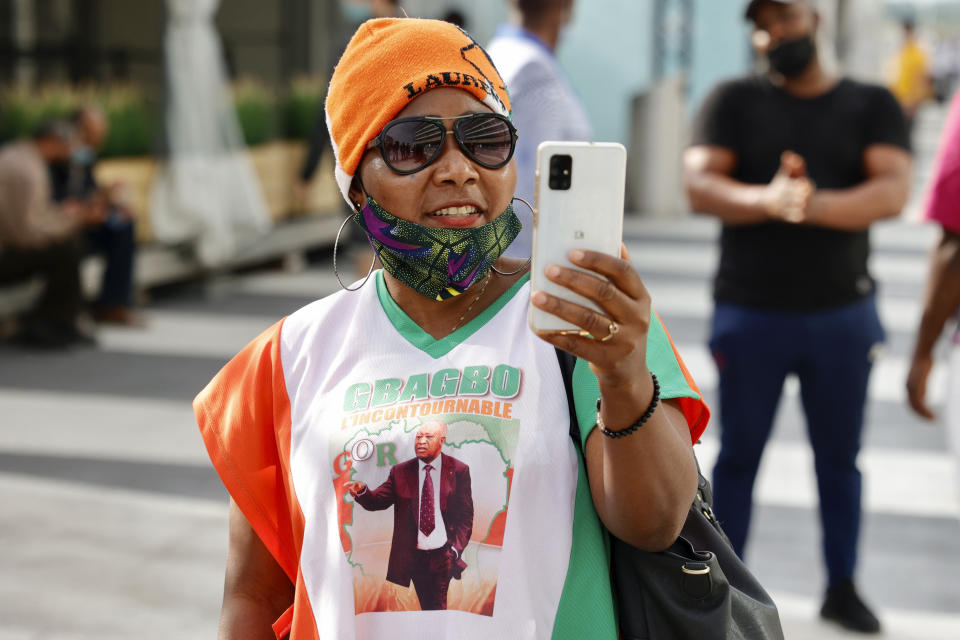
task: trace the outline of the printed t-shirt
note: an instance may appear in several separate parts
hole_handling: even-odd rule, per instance
[[[870,145],[890,145],[909,150],[908,135],[902,109],[887,89],[842,78],[828,93],[812,98],[797,98],[759,75],[721,83],[704,102],[694,127],[693,144],[724,147],[736,153],[737,162],[732,177],[746,184],[768,184],[779,170],[781,153],[790,149],[805,159],[808,175],[818,189],[846,189],[866,180],[863,154]],[[768,310],[798,312],[826,310],[855,302],[874,292],[874,283],[868,271],[869,238],[868,231],[849,231],[774,221],[756,224],[724,225],[720,241],[721,256],[714,286],[714,300]]]
[[[298,311],[266,331],[230,361],[195,400],[195,411],[211,460],[234,500],[296,587],[292,638],[394,639],[471,638],[617,638],[603,530],[593,506],[582,462],[571,440],[565,391],[555,350],[528,329],[529,280],[525,277],[478,317],[443,340],[435,340],[414,323],[391,298],[379,271],[373,286],[329,296]],[[451,581],[446,611],[422,611],[403,564],[409,564],[416,541],[416,479],[400,480],[414,458],[414,437],[420,425],[437,419],[448,425],[439,484],[442,517],[450,536],[468,540],[459,556],[467,564],[459,579]],[[648,340],[648,365],[660,378],[662,398],[677,398],[689,423],[692,442],[698,439],[710,414],[656,316]],[[576,407],[584,440],[593,426],[598,386],[587,365],[578,362],[574,372]],[[366,510],[347,492],[347,481],[362,481],[375,493],[390,479],[398,499],[380,510]],[[447,467],[461,475],[458,481],[447,478]],[[470,508],[451,508],[469,499]]]

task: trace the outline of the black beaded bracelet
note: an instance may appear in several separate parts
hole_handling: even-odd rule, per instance
[[[638,421],[628,428],[618,431],[613,431],[606,428],[602,420],[600,413],[601,400],[598,397],[597,404],[597,409],[596,422],[597,426],[605,436],[613,438],[619,438],[627,436],[635,432],[648,421],[655,411],[659,403],[660,395],[660,386],[656,375],[651,372],[651,375],[654,387],[653,397],[645,413],[640,417]]]

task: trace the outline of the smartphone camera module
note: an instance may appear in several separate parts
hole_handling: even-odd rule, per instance
[[[569,190],[571,186],[572,164],[572,156],[558,154],[550,156],[549,182],[548,182],[550,190]]]

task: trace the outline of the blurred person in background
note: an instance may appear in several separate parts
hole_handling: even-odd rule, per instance
[[[0,284],[15,283],[38,277],[44,282],[43,291],[33,307],[20,320],[17,341],[27,346],[45,348],[63,348],[76,344],[89,344],[93,339],[81,329],[78,323],[82,299],[79,267],[83,249],[77,230],[92,213],[89,207],[75,199],[54,204],[48,164],[68,161],[72,151],[72,131],[68,124],[61,122],[46,122],[38,127],[31,140],[15,141],[0,147]]]
[[[466,17],[463,12],[458,9],[455,8],[448,10],[442,15],[441,19],[455,25],[462,29],[466,30],[467,26],[466,21]]]
[[[308,144],[307,152],[300,170],[295,191],[295,200],[305,206],[309,201],[311,183],[324,154],[331,151],[324,109],[322,107],[315,120]],[[353,0],[355,1],[340,3],[345,23],[349,26],[349,30],[335,57],[339,58],[346,46],[349,38],[363,22],[369,19],[398,17],[402,15],[398,0]],[[375,261],[374,253],[367,243],[356,233],[347,230],[344,236],[347,258],[353,266],[353,272],[358,278],[366,275]],[[334,69],[330,69],[328,75],[332,75]]]
[[[558,62],[555,53],[562,32],[572,18],[574,0],[511,0],[511,23],[500,26],[487,49],[510,89],[513,122],[522,134],[518,140],[515,158],[518,174],[517,196],[530,203],[534,202],[537,145],[546,140],[585,141],[592,137],[591,125],[581,102]],[[532,247],[533,213],[524,207],[518,207],[517,211],[523,225],[523,231],[507,252],[509,257],[530,257]]]
[[[820,615],[856,631],[879,632],[880,622],[860,598],[854,585],[861,514],[861,474],[857,467],[869,373],[884,336],[875,305],[875,284],[867,269],[870,224],[900,213],[908,195],[911,163],[904,113],[887,89],[828,74],[821,65],[815,42],[820,17],[809,1],[753,0],[747,4],[746,17],[753,22],[753,46],[769,64],[767,73],[721,83],[706,100],[697,119],[692,145],[684,155],[686,187],[693,210],[717,216],[723,222],[710,345],[719,371],[721,446],[714,473],[715,510],[738,553],[743,556],[750,522],[754,481],[787,375],[797,374],[815,462],[828,584]]]
[[[933,350],[951,317],[956,319],[960,306],[960,91],[953,98],[949,115],[942,135],[939,153],[923,217],[939,224],[942,231],[940,240],[932,251],[923,309],[918,327],[912,360],[906,384],[910,407],[924,419],[933,420],[935,416],[926,401],[928,379],[933,366]],[[960,328],[955,328],[949,358],[949,375],[946,414],[948,440],[960,460]]]
[[[350,37],[361,24],[370,19],[381,18],[400,17],[404,14],[399,5],[399,0],[340,0],[340,7],[346,29],[345,37],[337,53],[337,60],[345,48]]]
[[[131,326],[142,326],[142,316],[132,311],[133,291],[133,275],[136,246],[134,222],[128,207],[124,204],[125,188],[122,184],[99,185],[95,173],[99,153],[109,132],[109,123],[103,110],[97,106],[87,106],[75,111],[70,120],[76,135],[76,144],[68,159],[51,163],[50,168],[54,200],[60,202],[72,199],[86,202],[92,214],[84,221],[83,232],[87,253],[104,255],[105,267],[98,296],[93,306],[93,316],[99,322]]]
[[[400,9],[398,0],[370,0],[371,13],[370,18],[384,18],[399,17],[403,15]]]
[[[901,47],[895,57],[893,67],[893,75],[890,89],[901,105],[907,118],[908,129],[912,131],[918,108],[932,96],[931,72],[927,55],[917,41],[914,22],[910,21],[902,22],[903,41]]]
[[[317,116],[308,144],[308,150],[300,170],[297,188],[297,197],[299,201],[306,202],[309,190],[309,185],[312,181],[323,155],[330,149],[327,127],[323,110],[322,108]],[[371,18],[378,18],[399,17],[400,11],[397,0],[356,0],[342,3],[344,20],[349,26],[348,38],[361,23]],[[339,57],[346,45],[346,38],[337,52],[336,59]],[[327,75],[333,74],[331,68]]]

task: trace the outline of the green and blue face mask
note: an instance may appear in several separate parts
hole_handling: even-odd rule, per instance
[[[395,217],[368,196],[365,206],[354,214],[353,219],[364,230],[386,271],[399,281],[421,294],[434,300],[445,300],[463,293],[475,282],[481,281],[519,233],[522,226],[511,205],[493,221],[479,227],[458,229],[428,227]]]

